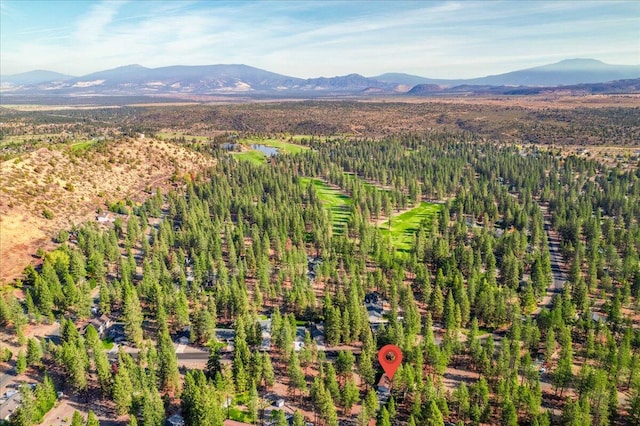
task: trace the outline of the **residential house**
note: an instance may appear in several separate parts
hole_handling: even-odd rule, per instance
[[[215,335],[216,339],[222,343],[226,343],[227,345],[224,351],[230,352],[234,350],[235,340],[235,329],[229,329],[215,328]]]
[[[372,329],[375,331],[388,321],[384,316],[385,311],[384,306],[384,301],[379,293],[376,292],[366,293],[364,300],[364,305],[367,311],[368,316],[368,320]]]
[[[109,212],[105,212],[101,213],[96,216],[96,220],[100,223],[112,223],[115,221],[115,217],[113,213]]]
[[[312,323],[310,331],[312,339],[313,339],[320,350],[324,350],[325,346],[325,339],[324,322],[317,323]]]
[[[376,392],[380,405],[384,405],[389,399],[391,395],[391,381],[386,374],[383,374],[380,379],[376,387]]]
[[[168,426],[185,426],[185,422],[183,416],[179,414],[173,414],[173,415],[168,418],[167,417],[166,424]]]
[[[124,323],[113,323],[108,330],[107,335],[115,342],[113,343],[118,343],[125,342],[127,337],[124,327]]]
[[[92,318],[84,329],[82,333],[86,332],[86,327],[91,324],[96,330],[102,339],[106,334],[108,329],[111,327],[112,323],[109,317],[104,314],[97,318]]]
[[[593,322],[602,323],[604,323],[606,319],[606,318],[603,314],[595,312],[592,312],[591,314],[591,318]]]
[[[308,266],[307,277],[312,284],[315,280],[317,273],[318,266],[322,263],[322,259],[318,257],[308,256]]]
[[[270,351],[271,347],[271,338],[272,340],[271,331],[271,325],[272,323],[270,318],[266,319],[259,319],[258,322],[260,326],[261,330],[261,335],[262,339],[261,344],[259,349],[262,351]]]
[[[296,335],[293,343],[293,347],[295,351],[299,351],[304,347],[307,328],[299,326],[300,327],[296,327]]]

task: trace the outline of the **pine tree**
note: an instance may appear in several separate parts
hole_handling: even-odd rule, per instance
[[[379,404],[377,396],[374,390],[370,388],[366,395],[364,402],[364,406],[366,407],[367,412],[372,414],[376,412],[379,408]]]
[[[293,415],[293,426],[305,426],[305,421],[304,417],[300,411],[298,410],[296,410]]]
[[[97,417],[93,411],[89,409],[86,424],[86,426],[100,426],[100,423]]]
[[[572,347],[570,337],[569,340],[568,345],[562,347],[561,355],[556,368],[554,372],[553,371],[552,381],[556,389],[560,389],[560,396],[562,396],[564,390],[571,382],[573,378],[572,366],[573,368]]]
[[[132,396],[134,389],[127,370],[123,363],[120,363],[117,374],[115,376],[112,391],[112,398],[116,405],[117,412],[122,415],[128,413],[131,408],[133,400]]]
[[[84,419],[79,411],[74,411],[73,416],[72,414],[71,426],[84,426]]]
[[[103,392],[107,393],[110,391],[111,381],[111,369],[107,354],[105,352],[102,347],[102,343],[99,338],[98,333],[92,325],[88,325],[85,335],[87,347],[91,350],[100,386]]]
[[[27,359],[23,350],[21,348],[18,353],[16,360],[16,364],[15,368],[17,374],[21,374],[25,372],[27,368]]]
[[[245,324],[243,318],[239,317],[236,323],[235,331],[236,329],[233,361],[232,366],[236,389],[240,392],[243,392],[247,390],[249,385],[249,373],[248,371],[250,359],[250,352],[246,340]]]
[[[142,323],[143,319],[141,307],[136,290],[131,285],[127,285],[124,290],[125,294],[124,299],[124,309],[123,307],[124,314],[125,330],[132,343],[138,347],[141,346],[143,338]]]
[[[303,374],[300,366],[298,357],[295,351],[293,351],[289,359],[288,368],[288,375],[290,382],[290,387],[292,388],[294,396],[297,389],[300,393],[300,397],[302,398],[302,395],[307,389],[304,372]]]
[[[82,390],[86,388],[88,384],[87,375],[89,361],[83,338],[78,335],[74,325],[71,323],[72,331],[70,341],[63,342],[61,350],[59,354],[61,361],[69,375],[70,383],[78,390]]]
[[[325,310],[327,311],[325,325],[325,338],[329,346],[335,346],[339,344],[341,339],[340,338],[342,334],[342,320],[339,307],[331,306]]]
[[[518,419],[515,407],[513,403],[507,398],[502,405],[502,409],[501,426],[518,426]]]
[[[222,366],[220,361],[221,359],[221,348],[213,346],[209,348],[210,352],[205,371],[206,376],[210,379],[213,379],[218,374],[222,372]]]
[[[190,325],[189,316],[189,304],[186,296],[184,291],[180,290],[177,294],[174,300],[174,310],[176,322],[178,327],[184,327]]]
[[[389,413],[390,418],[395,418],[397,414],[396,410],[396,406],[395,399],[392,395],[388,402],[386,407]]]
[[[249,416],[249,420],[253,425],[258,419],[258,398],[259,398],[255,383],[252,380],[251,387],[249,393],[249,399],[247,405]]]
[[[41,418],[46,413],[54,406],[57,401],[57,394],[52,380],[49,375],[45,374],[43,381],[37,385],[34,392],[35,396],[35,412],[37,413],[37,417]]]
[[[101,313],[107,315],[111,313],[111,302],[112,304],[111,296],[108,285],[104,284],[100,286],[99,293],[99,309]]]
[[[165,323],[161,328],[158,337],[158,347],[157,347],[159,366],[158,371],[160,382],[160,387],[166,391],[175,392],[179,388],[180,375],[178,369],[176,352],[170,337]]]
[[[363,350],[360,356],[358,363],[358,373],[361,377],[364,383],[369,386],[373,385],[375,378],[375,371],[373,368],[372,357],[368,351],[363,348]]]
[[[334,401],[338,400],[340,396],[340,390],[335,370],[333,364],[327,363],[325,368],[326,370],[324,381],[325,388],[329,394],[330,394]]]
[[[33,338],[29,338],[27,345],[26,361],[28,365],[33,366],[40,365],[41,361],[43,355],[42,348],[39,341]]]
[[[200,308],[201,309],[196,309],[194,313],[194,317],[191,330],[191,341],[196,343],[205,344],[215,336],[215,328],[216,326],[214,317],[211,314],[208,309]]]
[[[431,399],[426,405],[424,414],[425,426],[443,426],[444,422],[442,414],[439,408],[434,399]]]
[[[272,417],[274,421],[274,425],[277,426],[288,426],[288,422],[287,422],[285,414],[283,410],[274,410],[272,413]]]
[[[271,358],[265,351],[263,354],[263,378],[266,390],[267,389],[274,385],[275,381],[275,375],[272,363],[271,362]]]
[[[340,351],[336,360],[335,365],[336,371],[338,375],[343,383],[347,378],[351,376],[353,368],[355,361],[355,357],[351,351]]]
[[[629,410],[628,409],[630,424],[640,424],[640,385],[636,385],[632,392],[631,397],[628,402]]]
[[[391,426],[391,423],[389,413],[386,407],[382,407],[378,415],[377,426]]]
[[[108,358],[107,353],[99,347],[94,347],[93,352],[94,362],[96,367],[96,371],[98,376],[98,381],[103,392],[105,393],[109,393],[111,389],[112,380],[111,367]]]
[[[348,379],[341,394],[342,402],[345,412],[350,416],[352,407],[359,401],[360,397],[359,391],[353,379]]]
[[[165,416],[164,405],[159,393],[157,391],[153,385],[152,388],[145,390],[142,402],[142,410],[143,426],[164,426],[165,420]]]
[[[462,382],[458,388],[454,390],[453,395],[454,400],[457,406],[457,413],[458,417],[462,419],[466,419],[468,415],[470,409],[469,392],[466,383]]]
[[[327,426],[338,426],[338,420],[336,408],[332,398],[329,392],[325,391],[321,392],[319,404],[320,408],[321,417],[324,419]]]

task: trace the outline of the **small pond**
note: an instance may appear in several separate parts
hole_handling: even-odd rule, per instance
[[[253,144],[250,146],[254,149],[259,151],[263,153],[267,156],[272,157],[278,154],[279,150],[276,148],[268,146],[261,144]]]

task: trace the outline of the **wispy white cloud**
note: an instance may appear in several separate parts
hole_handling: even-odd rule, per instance
[[[608,2],[521,2],[503,1],[481,2],[456,1],[440,2],[261,2],[224,3],[212,2],[139,2],[106,1],[95,4],[76,2],[65,3],[76,13],[69,12],[68,24],[60,24],[65,19],[43,20],[26,25],[16,16],[25,10],[11,10],[12,17],[3,18],[4,29],[0,28],[0,64],[3,74],[37,68],[47,68],[74,74],[81,74],[131,63],[154,67],[177,64],[243,63],[295,76],[308,77],[356,72],[370,75],[390,71],[402,71],[437,77],[470,77],[510,70],[517,66],[540,65],[542,60],[592,56],[615,63],[640,62],[640,29],[636,22],[640,12],[640,3]],[[21,6],[23,2],[14,2],[11,9]]]
[[[0,1],[0,17],[8,17],[12,16],[14,11],[7,1]]]
[[[73,37],[90,41],[96,40],[104,35],[105,30],[114,20],[119,10],[127,3],[124,1],[104,1],[91,7],[87,14],[83,15],[76,24],[76,28],[73,34]]]

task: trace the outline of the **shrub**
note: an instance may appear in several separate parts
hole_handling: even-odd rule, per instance
[[[10,349],[6,348],[0,348],[0,362],[6,362],[10,361],[12,357],[12,353]]]
[[[64,230],[60,230],[56,236],[55,241],[58,243],[63,243],[69,240],[69,234],[68,232]]]

